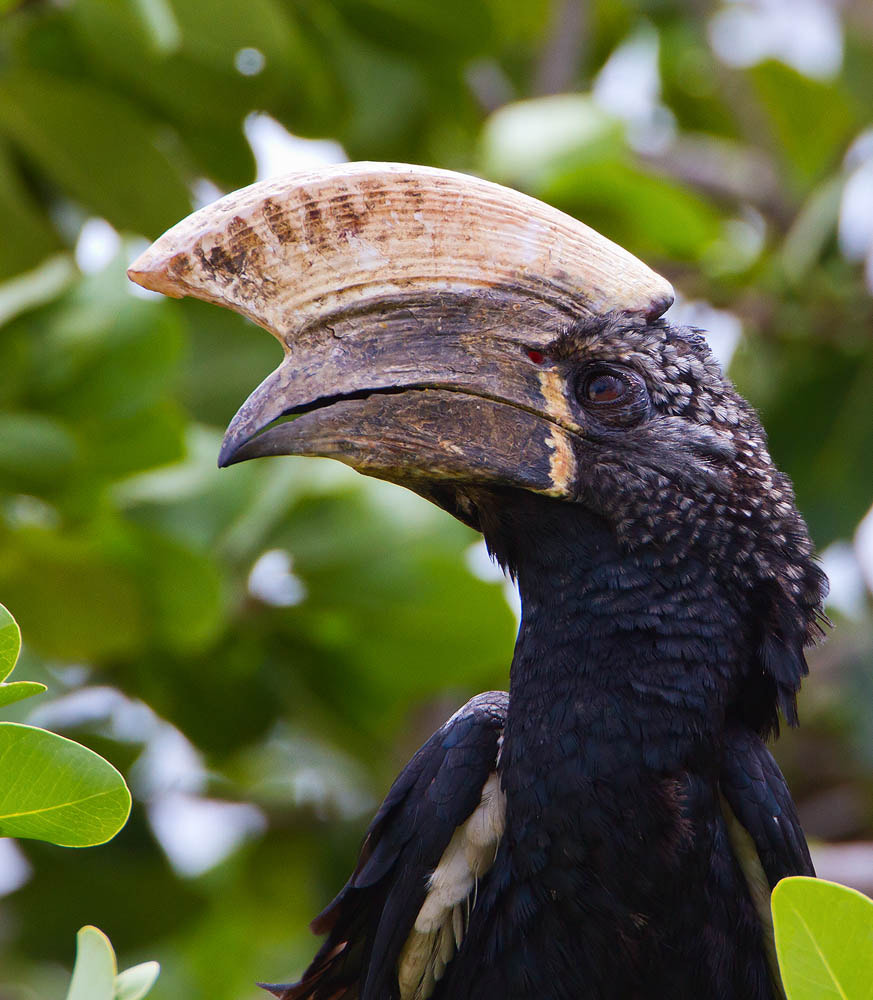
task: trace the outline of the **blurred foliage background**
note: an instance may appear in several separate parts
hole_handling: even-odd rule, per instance
[[[155,957],[164,965],[155,1000],[245,1000],[259,995],[253,981],[293,978],[316,948],[305,926],[346,878],[370,811],[412,750],[473,692],[506,685],[515,627],[511,602],[473,534],[410,495],[322,460],[275,459],[216,471],[221,428],[280,355],[270,337],[239,318],[196,302],[160,300],[127,284],[123,269],[145,241],[221,193],[276,172],[347,158],[421,162],[475,172],[522,188],[580,217],[670,277],[680,294],[675,318],[704,326],[732,376],[761,411],[777,462],[789,472],[832,580],[833,637],[814,654],[801,705],[803,726],[777,747],[824,874],[873,891],[873,515],[873,9],[866,0],[737,0],[720,4],[636,0],[0,0],[0,598],[20,621],[27,649],[15,677],[46,681],[50,693],[7,714],[69,734],[104,754],[128,775],[136,800],[129,826],[106,848],[75,852],[36,843],[0,844],[0,999],[54,1000],[64,993],[76,927],[93,922],[110,934],[124,965]]]

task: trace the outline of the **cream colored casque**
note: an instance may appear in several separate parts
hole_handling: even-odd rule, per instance
[[[531,197],[476,177],[432,168],[399,164],[353,163],[266,180],[224,197],[174,226],[135,262],[128,273],[138,284],[174,297],[193,296],[237,311],[271,332],[281,343],[286,357],[243,406],[227,431],[221,464],[272,420],[324,397],[324,385],[331,386],[331,398],[407,385],[430,390],[428,405],[468,406],[470,420],[482,431],[494,475],[514,475],[521,486],[556,496],[567,496],[576,472],[571,435],[577,433],[562,386],[549,372],[518,369],[520,352],[544,346],[580,317],[616,312],[637,318],[656,319],[673,301],[672,287],[632,255],[573,218]],[[409,442],[375,441],[361,428],[316,427],[313,413],[297,453],[333,456],[366,473],[391,479],[398,450],[415,445],[428,459],[429,475],[460,476],[467,470],[449,441],[429,436],[427,413],[403,414],[402,424],[413,433]],[[506,420],[501,404],[541,413],[547,421],[551,459],[547,482],[526,481],[499,425]],[[349,450],[349,437],[364,437],[367,446]],[[393,404],[381,398],[382,411]]]

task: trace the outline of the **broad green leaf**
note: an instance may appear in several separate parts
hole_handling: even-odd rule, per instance
[[[142,416],[144,410],[166,401],[183,351],[184,331],[179,316],[169,302],[144,301],[129,295],[123,260],[119,257],[104,271],[81,280],[47,320],[41,364],[33,374],[35,394],[45,401],[45,408],[86,430],[84,445],[88,445],[96,432],[108,439],[114,436],[116,445],[127,440],[129,429],[116,430],[117,420]],[[135,444],[129,450],[139,450]]]
[[[224,604],[222,590],[222,574],[213,556],[179,543],[162,533],[144,528],[138,531],[131,529],[128,539],[130,550],[130,567],[140,586],[149,619],[149,635],[156,644],[185,654],[208,646],[223,626]]]
[[[722,66],[707,39],[705,20],[670,19],[669,24],[659,27],[659,65],[663,102],[675,116],[685,138],[690,134],[737,138],[737,125],[730,104],[730,94],[723,86]]]
[[[267,375],[281,361],[281,354],[272,338],[260,336],[245,319],[227,310],[217,309],[194,299],[188,298],[174,304],[185,317],[190,333],[190,349],[187,355],[181,391],[181,399],[197,421],[223,427],[251,390],[251,382]]]
[[[237,46],[212,65],[203,64],[183,45],[170,53],[158,51],[155,46],[156,39],[136,11],[133,0],[129,3],[109,2],[105,0],[78,0],[70,12],[72,28],[81,45],[98,66],[138,94],[148,97],[149,103],[157,102],[166,116],[185,127],[182,133],[187,143],[187,126],[201,123],[234,125],[241,137],[240,120],[251,107],[251,81],[234,71],[232,54],[246,43],[238,39]],[[209,101],[210,91],[218,106]],[[187,4],[179,8],[181,13],[185,12]],[[200,28],[207,30],[205,21]]]
[[[338,137],[354,160],[357,149],[379,149],[411,128],[414,120],[426,108],[427,96],[417,65],[373,45],[366,40],[340,27],[338,22],[330,26],[331,42],[340,80],[349,104],[349,115]],[[326,7],[321,10],[323,16],[327,11]]]
[[[46,690],[46,685],[39,682],[21,681],[22,682],[0,683],[0,707],[5,706],[34,695],[41,693]]]
[[[160,972],[160,963],[153,961],[148,961],[129,968],[118,975],[115,981],[115,1000],[142,1000],[147,994],[157,979]]]
[[[242,5],[231,0],[190,0],[172,5],[173,27],[146,22],[135,7],[158,6],[157,0],[131,0],[127,3],[79,0],[70,9],[71,24],[81,46],[103,73],[120,82],[177,126],[179,138],[196,158],[199,169],[221,185],[238,186],[253,180],[254,160],[239,125],[247,113],[255,109],[272,110],[278,99],[313,117],[319,129],[332,105],[324,77],[330,72],[321,55],[299,31],[291,5],[264,0]],[[262,71],[247,76],[236,69],[235,60],[243,49],[255,49],[264,59]],[[221,144],[226,145],[229,164],[221,161]]]
[[[851,537],[873,499],[873,464],[868,460],[873,450],[873,422],[869,418],[869,401],[873,392],[873,344],[868,337],[826,341],[815,327],[821,323],[829,329],[839,329],[836,319],[799,306],[787,307],[777,321],[778,339],[755,338],[741,342],[731,369],[741,390],[760,409],[775,462],[792,478],[799,504],[817,545],[822,548],[836,539]],[[806,279],[807,288],[817,278],[814,272]]]
[[[825,82],[814,80],[779,62],[768,61],[751,68],[748,73],[758,94],[763,112],[770,119],[777,147],[784,157],[786,178],[802,190],[839,162],[858,125],[857,112],[844,86],[839,81]]]
[[[89,749],[61,736],[34,727],[7,722],[0,724],[0,836],[45,840],[60,846],[81,847],[97,845],[110,839],[124,826],[130,810],[131,797],[121,774],[107,761]]]
[[[533,193],[593,226],[621,245],[633,247],[634,252],[644,257],[701,260],[722,231],[719,215],[713,205],[691,190],[662,177],[620,160],[589,160],[583,155],[579,161],[571,161],[553,172],[545,182],[537,186]]]
[[[52,491],[64,482],[74,465],[78,450],[76,439],[62,423],[40,413],[14,412],[0,414],[0,485],[14,491]]]
[[[82,423],[82,428],[89,442],[88,461],[95,475],[114,480],[133,474],[180,460],[184,457],[184,439],[185,417],[176,403],[162,402],[142,412],[107,423],[93,418]]]
[[[438,5],[426,0],[345,0],[340,6],[343,16],[359,33],[378,45],[418,56],[425,61],[451,62],[486,49],[494,33],[495,22],[505,15],[502,10],[500,16],[494,16],[485,3],[470,3],[465,0],[446,0]],[[464,24],[464,30],[456,30],[459,24]]]
[[[181,40],[181,35],[178,23],[172,7],[168,0],[130,0],[132,7],[137,13],[155,51],[164,54],[174,51],[179,47]]]
[[[11,613],[0,603],[0,681],[4,680],[12,671],[19,655],[21,644],[21,634],[17,623]]]
[[[35,268],[46,255],[61,248],[60,240],[44,211],[35,201],[14,165],[4,143],[0,142],[0,217],[6,231],[15,233],[15,240],[0,240],[0,279]]]
[[[219,66],[231,66],[234,55],[242,48],[249,47],[262,51],[268,63],[289,61],[298,58],[308,60],[295,24],[289,15],[294,8],[271,0],[252,0],[243,5],[233,0],[188,0],[183,4],[177,4],[174,9],[185,40],[185,48],[205,63],[213,62]]]
[[[0,81],[0,128],[22,149],[67,193],[118,227],[154,237],[190,211],[190,200],[186,184],[177,167],[163,154],[157,133],[135,106],[89,83],[49,74],[23,71],[9,74]]]
[[[13,670],[19,654],[21,642],[20,631],[16,621],[4,606],[0,603],[0,682],[4,680]],[[46,686],[38,682],[20,681],[22,682],[0,683],[0,708],[46,690]]]
[[[94,926],[85,926],[78,931],[76,959],[72,977],[66,1000],[115,1000],[116,960],[112,945],[104,933]]]
[[[797,215],[783,243],[780,254],[781,265],[787,279],[794,284],[800,284],[818,262],[823,251],[832,237],[837,226],[844,187],[844,179],[838,176],[829,178],[812,192]]]
[[[110,657],[128,654],[140,646],[146,633],[147,625],[143,600],[134,575],[125,563],[124,543],[107,531],[103,534],[64,532],[39,528],[26,528],[4,540],[4,557],[0,564],[0,590],[15,608],[31,647],[40,654],[70,660],[98,661]]]
[[[784,986],[789,1000],[870,1000],[873,996],[873,900],[850,888],[828,881],[804,877],[790,877],[782,880],[773,891],[771,903],[777,952]]]
[[[4,324],[19,314],[35,308],[59,296],[72,282],[78,274],[70,254],[62,253],[47,258],[35,269],[0,284],[0,325]]]
[[[571,157],[592,159],[618,155],[625,147],[622,125],[596,105],[588,95],[568,94],[528,100],[506,105],[493,114],[485,124],[482,137],[482,156],[485,173],[490,177],[508,183],[528,186],[538,181],[546,171]]]

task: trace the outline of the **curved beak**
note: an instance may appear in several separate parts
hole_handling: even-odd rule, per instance
[[[277,336],[286,351],[282,364],[251,395],[228,426],[218,462],[223,466],[269,454],[329,455],[369,475],[402,483],[431,496],[436,482],[502,483],[565,498],[575,495],[574,436],[581,434],[557,371],[540,355],[576,318],[616,311],[635,317],[657,318],[673,300],[670,285],[626,252],[572,218],[510,189],[452,172],[392,164],[350,164],[256,184],[197,212],[161,237],[129,270],[133,281],[173,296],[191,295],[238,310]]]

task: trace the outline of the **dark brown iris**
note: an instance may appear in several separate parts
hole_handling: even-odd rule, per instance
[[[599,404],[611,403],[620,399],[624,396],[628,388],[626,381],[619,376],[608,373],[596,373],[587,379],[584,386],[584,396],[588,401]]]

